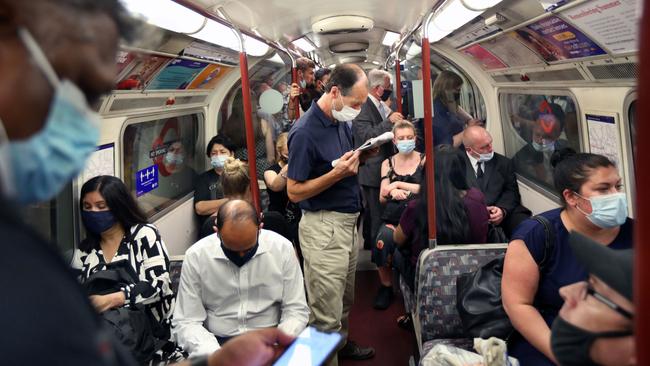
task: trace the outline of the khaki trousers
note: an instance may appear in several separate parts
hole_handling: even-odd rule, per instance
[[[304,260],[304,271],[308,302],[311,311],[310,318],[310,324],[322,330],[340,332],[346,339],[349,331],[348,315],[354,300],[355,276],[358,252],[358,237],[356,224],[359,213],[342,213],[331,211],[323,211],[309,212],[303,212],[299,225],[299,232],[300,244]],[[338,364],[335,356],[333,360],[329,365],[334,366]]]

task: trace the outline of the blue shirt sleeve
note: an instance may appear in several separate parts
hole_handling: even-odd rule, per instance
[[[305,181],[309,178],[313,163],[313,151],[309,136],[303,129],[297,129],[291,132],[288,139],[289,155],[289,161],[287,173],[287,177],[300,182]]]
[[[531,255],[538,265],[542,260],[544,256],[546,235],[544,227],[541,223],[531,218],[529,218],[520,224],[512,236],[511,240],[523,240]],[[552,219],[550,224],[554,226]]]

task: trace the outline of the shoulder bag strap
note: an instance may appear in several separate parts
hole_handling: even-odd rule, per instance
[[[540,273],[542,272],[550,259],[555,245],[555,231],[553,226],[547,218],[540,215],[536,215],[531,218],[544,225],[545,237],[545,242],[544,255],[542,259],[539,264]]]

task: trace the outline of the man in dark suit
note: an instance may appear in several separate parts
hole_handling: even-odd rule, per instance
[[[494,225],[499,226],[503,229],[508,238],[518,224],[530,216],[530,211],[522,205],[513,163],[511,160],[500,154],[494,152],[492,146],[492,137],[485,128],[478,126],[471,126],[464,131],[463,142],[466,154],[464,154],[467,164],[467,182],[472,187],[477,187],[484,193],[488,210],[490,215],[489,222]]]
[[[368,74],[370,88],[367,100],[362,107],[360,113],[352,123],[352,127],[355,147],[359,146],[367,140],[392,130],[393,124],[404,118],[400,113],[391,111],[383,101],[387,100],[392,92],[391,87],[391,77],[389,73],[383,70],[373,69]],[[381,146],[378,154],[367,159],[364,165],[359,166],[358,178],[362,189],[363,201],[363,226],[364,248],[369,250],[374,243],[381,221],[381,206],[379,202],[379,195],[381,162],[393,154],[393,145],[388,143]]]

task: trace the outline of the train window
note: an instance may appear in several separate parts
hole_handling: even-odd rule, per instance
[[[43,237],[57,245],[62,253],[67,257],[72,254],[75,245],[74,236],[74,226],[73,217],[74,205],[72,184],[69,184],[57,197],[50,201],[37,204],[28,205],[22,209],[22,213],[25,220],[33,229]]]
[[[123,133],[122,141],[123,151],[123,175],[125,183],[150,218],[189,196],[193,192],[194,180],[198,172],[203,170],[205,158],[203,140],[200,135],[200,126],[203,122],[203,113],[198,113],[178,115],[170,115],[152,120],[148,119],[133,121],[129,121]]]
[[[505,150],[506,156],[513,159],[516,171],[520,176],[541,187],[555,195],[550,157],[554,151],[565,147],[569,147],[581,152],[577,107],[576,103],[570,95],[563,93],[529,94],[521,93],[506,93],[501,95],[501,104]]]
[[[628,112],[629,132],[631,142],[632,150],[633,163],[636,156],[636,147],[637,149],[636,140],[636,135],[637,131],[636,126],[636,99],[630,105]],[[635,166],[635,164],[632,165]]]

